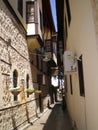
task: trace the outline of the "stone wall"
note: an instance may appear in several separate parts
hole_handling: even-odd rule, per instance
[[[16,70],[17,70],[18,74],[18,85],[16,86],[20,86],[21,82],[21,80],[24,80],[24,88],[26,88],[26,79],[27,73],[29,76],[29,87],[33,88],[31,72],[30,64],[29,60],[28,49],[25,35],[20,31],[18,23],[16,22],[14,17],[11,14],[5,5],[1,0],[0,3],[0,129],[5,130],[10,130],[15,128],[16,127],[20,129],[25,122],[26,125],[26,122],[30,121],[31,116],[32,117],[35,117],[36,111],[36,103],[34,94],[30,96],[27,99],[27,96],[25,92],[24,93],[25,96],[24,97],[19,94],[17,101],[14,101],[14,100],[13,96],[9,90],[9,89],[13,87],[13,71]],[[30,100],[33,99],[35,100]]]
[[[0,106],[2,109],[4,106],[8,106],[11,100],[11,95],[9,91],[10,88],[13,87],[13,71],[16,70],[17,70],[18,74],[18,81],[17,86],[20,86],[21,80],[24,79],[24,84],[26,87],[26,78],[27,74],[29,75],[30,79],[29,83],[32,88],[32,81],[30,65],[28,51],[27,43],[26,40],[25,35],[22,34],[17,27],[17,25],[14,19],[2,1],[0,1],[0,69],[1,67],[0,71],[1,81],[0,80],[1,92],[2,94],[0,96],[1,101]],[[11,42],[9,46],[8,44],[9,44],[8,42],[9,38]]]
[[[19,129],[24,126],[28,123],[30,123],[35,117],[36,116],[34,111],[35,107],[34,108],[35,104],[34,105],[35,101],[36,100],[32,100],[26,103],[14,106],[1,110],[0,111],[0,129],[3,130],[11,130],[16,128]],[[31,112],[32,110],[32,114]]]
[[[0,80],[1,78],[0,83],[0,129],[4,130],[19,129],[23,126],[30,122],[31,120],[35,118],[38,113],[40,112],[39,101],[39,95],[33,94],[28,97],[27,96],[26,92],[24,91],[26,87],[26,76],[29,75],[29,87],[32,88],[34,87],[33,82],[34,81],[35,83],[37,80],[34,76],[36,75],[37,77],[37,69],[35,68],[33,72],[33,81],[32,79],[31,69],[29,59],[28,49],[27,44],[26,37],[24,33],[25,32],[21,30],[17,22],[6,6],[3,2],[2,0],[0,2]],[[17,70],[18,74],[18,81],[17,86],[18,86],[22,85],[23,89],[23,90],[18,96],[17,100],[15,101],[14,102],[14,97],[12,93],[8,90],[13,87],[13,74],[14,70]],[[48,82],[44,88],[43,86],[43,91],[47,93],[45,95],[43,92],[42,99],[42,103],[44,110],[47,106],[47,102],[49,98],[48,92],[47,89],[49,85]],[[23,84],[22,83],[21,85],[22,81],[24,81]]]

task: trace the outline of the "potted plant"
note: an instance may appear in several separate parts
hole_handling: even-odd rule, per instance
[[[14,87],[16,88],[11,88],[10,91],[14,96],[16,96],[21,92],[21,88],[19,87]]]
[[[40,94],[43,92],[40,90],[36,90],[33,92]]]
[[[24,91],[28,92],[26,93],[30,95],[31,94],[36,90],[32,89],[29,88]]]

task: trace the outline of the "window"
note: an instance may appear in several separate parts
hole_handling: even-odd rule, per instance
[[[37,81],[40,86],[42,83],[42,77],[43,79],[42,74],[38,74],[37,77]]]
[[[35,20],[35,16],[34,3],[33,1],[29,1],[27,2],[26,3],[26,22],[29,23],[33,23]]]
[[[70,9],[69,0],[66,0],[66,6],[67,10],[68,22],[69,26],[70,25],[71,19],[71,13]]]
[[[72,82],[72,76],[70,74],[70,88],[71,96],[73,93]]]
[[[21,16],[23,16],[23,0],[18,0],[18,10]]]
[[[17,70],[14,70],[13,75],[13,87],[16,88],[17,86],[18,77],[18,73]],[[14,96],[14,101],[18,100],[17,99],[17,96]]]
[[[78,70],[79,80],[80,94],[81,96],[85,96],[84,83],[83,70],[82,58],[82,54],[79,58],[81,60],[78,60]]]
[[[29,87],[29,75],[27,73],[26,80],[26,86],[28,90]],[[27,96],[28,97],[29,97],[28,93]]]
[[[65,90],[67,94],[68,89],[67,91],[68,87],[67,89],[67,76],[65,76],[65,83],[64,81],[65,85]]]
[[[39,54],[37,52],[37,69],[39,69]]]
[[[42,15],[41,11],[39,11],[40,15],[40,28],[42,32]]]
[[[52,45],[51,40],[47,39],[49,40],[45,40],[45,51],[47,52],[51,52],[52,50]]]

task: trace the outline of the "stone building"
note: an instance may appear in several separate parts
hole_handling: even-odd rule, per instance
[[[46,26],[51,33],[56,31],[52,30],[53,24],[52,17],[51,17],[49,25],[41,23],[43,20],[41,19],[43,14],[42,10],[42,6],[43,2],[42,1],[24,0],[15,0],[17,1],[9,0],[1,0],[0,3],[0,69],[0,76],[1,78],[0,83],[1,89],[0,87],[1,92],[0,97],[0,129],[5,130],[15,129],[19,129],[28,123],[33,119],[41,112],[47,107],[47,103],[50,98],[51,100],[49,91],[50,79],[50,75],[48,75],[48,70],[47,66],[51,67],[50,64],[53,65],[57,65],[51,59],[49,63],[47,62],[43,62],[42,58],[43,50],[43,33],[44,33],[45,36],[47,32],[43,32],[43,28],[44,27]],[[32,95],[29,95],[24,91],[29,88],[30,89],[41,89],[42,91],[42,95],[37,94],[33,93]],[[10,91],[11,88],[17,88],[18,86],[21,90],[21,92],[17,96],[12,94]],[[34,7],[36,7],[36,9],[34,12]],[[52,16],[50,12],[49,16]],[[50,27],[51,24],[51,29]],[[41,55],[42,59],[40,56]]]

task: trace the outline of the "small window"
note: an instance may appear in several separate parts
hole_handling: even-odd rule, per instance
[[[37,80],[38,84],[40,84],[41,86],[42,82],[42,77],[43,79],[42,74],[38,74],[37,76]]]
[[[13,75],[13,87],[16,88],[17,87],[18,75],[18,74],[17,70],[14,70]],[[14,101],[17,101],[17,96],[14,96]]]
[[[28,90],[29,87],[29,75],[27,73],[26,80],[26,86]],[[28,97],[29,97],[28,93],[27,96]]]
[[[82,58],[82,54],[79,58],[81,60],[78,60],[78,68],[79,82],[80,92],[80,96],[85,96],[84,83],[83,70]]]
[[[37,52],[37,69],[39,69],[39,54]]]
[[[48,40],[45,40],[45,51],[47,52],[51,52],[52,50],[52,43],[50,39],[46,39]]]
[[[18,0],[18,10],[21,16],[23,16],[23,0]]]
[[[27,2],[26,3],[26,22],[29,23],[33,23],[35,20],[35,15],[34,2],[33,1],[29,1]]]
[[[68,90],[67,85],[67,76],[65,76],[65,82],[64,80],[65,86],[65,88],[66,94]]]
[[[73,93],[72,82],[72,76],[70,74],[70,88],[71,96]]]
[[[40,28],[42,32],[42,15],[41,11],[39,11],[40,15]]]

